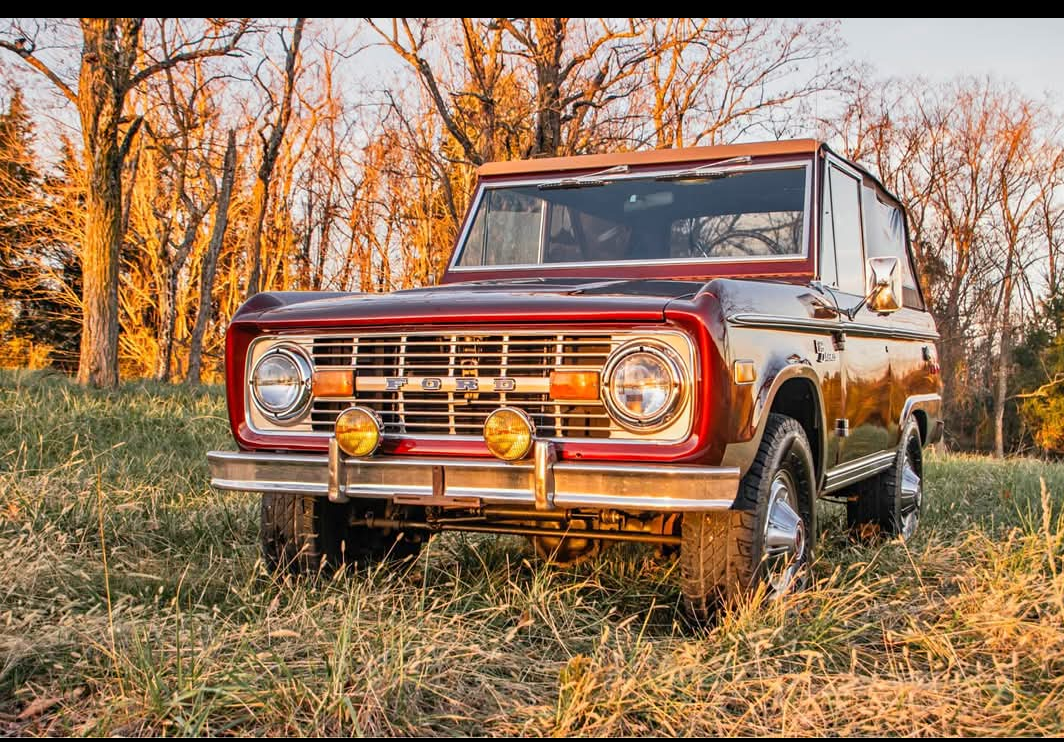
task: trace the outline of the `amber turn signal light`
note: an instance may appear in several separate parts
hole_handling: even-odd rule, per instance
[[[347,369],[343,370],[319,370],[314,372],[313,379],[313,397],[349,397],[354,395],[354,376],[352,370]]]
[[[756,368],[753,360],[738,360],[734,362],[734,380],[735,384],[739,385],[752,384],[756,379]]]
[[[379,417],[373,411],[363,407],[356,407],[345,409],[337,416],[335,424],[335,436],[340,449],[350,456],[358,458],[368,457],[376,451],[380,444],[382,436],[382,425]]]
[[[526,457],[533,446],[535,427],[531,418],[523,411],[515,408],[503,407],[492,412],[485,421],[483,429],[484,440],[492,454],[505,461],[514,461]]]
[[[549,395],[551,399],[560,400],[598,400],[600,392],[599,372],[595,371],[563,371],[555,370],[551,372]]]

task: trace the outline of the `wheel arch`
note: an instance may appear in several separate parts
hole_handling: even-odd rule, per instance
[[[784,414],[797,420],[804,430],[812,450],[817,492],[821,487],[826,467],[827,427],[821,381],[815,370],[807,364],[790,364],[781,369],[772,379],[771,384],[763,385],[754,409],[757,419],[754,435],[747,441],[729,444],[726,448],[722,464],[740,467],[741,474],[745,475],[751,464],[761,442],[770,413]]]
[[[817,488],[825,470],[825,456],[826,442],[823,398],[819,386],[806,376],[792,376],[782,382],[772,398],[768,411],[785,415],[797,421],[803,427],[812,452]]]
[[[912,414],[917,424],[920,435],[921,444],[927,440],[927,429],[928,424],[926,411],[919,409],[915,409]]]
[[[937,442],[941,437],[941,394],[920,394],[907,397],[901,411],[899,418],[899,435],[909,417],[913,417],[916,421],[919,429],[922,446]]]

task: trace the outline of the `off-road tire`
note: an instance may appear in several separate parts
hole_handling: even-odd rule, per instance
[[[815,536],[814,511],[816,480],[811,448],[801,425],[795,419],[771,412],[758,451],[750,468],[740,482],[733,509],[722,513],[684,514],[680,555],[681,585],[688,611],[695,620],[704,620],[711,615],[719,602],[755,591],[765,577],[762,562],[764,548],[763,539],[772,483],[782,468],[789,472],[796,488],[797,510],[804,527],[804,549],[799,561],[799,585],[806,580]]]
[[[327,574],[348,566],[364,566],[388,559],[400,560],[418,553],[422,544],[405,536],[378,529],[349,525],[351,505],[334,503],[325,498],[299,495],[268,493],[261,497],[261,544],[264,561],[271,571],[282,571],[294,575]]]
[[[889,468],[857,486],[847,500],[847,519],[850,533],[854,540],[869,542],[884,538],[902,537],[909,538],[914,534],[922,503],[922,494],[917,506],[916,520],[908,534],[904,533],[906,504],[903,489],[904,478],[907,461],[914,467],[917,475],[922,479],[922,445],[919,427],[915,419],[910,417],[903,428],[895,459]]]
[[[731,514],[724,512],[704,513],[685,513],[682,518],[679,556],[681,575],[681,588],[686,609],[691,618],[698,622],[706,622],[713,616],[722,598],[727,564],[727,539]]]

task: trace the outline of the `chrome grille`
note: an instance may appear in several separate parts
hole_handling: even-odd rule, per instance
[[[488,414],[505,403],[522,408],[534,419],[539,436],[556,437],[609,438],[616,429],[599,400],[570,404],[554,402],[545,391],[520,391],[521,379],[549,379],[552,369],[601,371],[611,351],[626,338],[604,333],[517,332],[502,334],[403,334],[341,337],[314,337],[308,344],[316,368],[353,368],[358,379],[383,378],[512,378],[518,382],[518,391],[479,390],[475,392],[412,390],[408,388],[393,391],[356,389],[354,397],[314,399],[309,426],[313,431],[330,432],[337,414],[354,403],[375,410],[383,419],[386,434],[411,435],[479,435]]]

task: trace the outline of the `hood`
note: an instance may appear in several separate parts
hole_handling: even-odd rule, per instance
[[[458,323],[471,321],[564,321],[576,319],[583,321],[663,321],[666,305],[672,300],[693,297],[705,284],[701,282],[665,280],[569,279],[545,279],[531,278],[460,283],[382,294],[303,292],[276,292],[256,295],[241,307],[234,319],[284,327],[348,324],[389,324]]]

